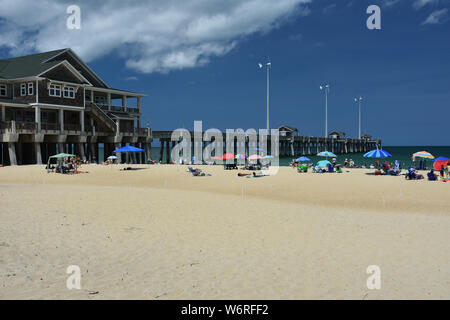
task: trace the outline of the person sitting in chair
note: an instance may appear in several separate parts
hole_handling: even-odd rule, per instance
[[[427,173],[428,179],[430,181],[435,181],[437,180],[437,176],[434,172],[434,169],[431,169],[430,172]]]

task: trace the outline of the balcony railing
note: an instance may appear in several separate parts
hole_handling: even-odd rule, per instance
[[[15,122],[15,126],[17,131],[35,131],[37,128],[37,123],[33,122]]]
[[[41,130],[50,131],[58,131],[60,130],[60,126],[59,123],[41,123]]]
[[[102,110],[107,111],[123,112],[134,113],[139,113],[139,109],[137,108],[130,107],[116,106],[111,105],[110,108],[108,105],[104,104],[97,104]]]
[[[81,125],[79,124],[64,124],[64,129],[67,131],[81,131]]]

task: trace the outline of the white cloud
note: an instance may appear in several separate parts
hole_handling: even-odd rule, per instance
[[[136,81],[139,79],[135,76],[128,76],[130,77],[126,77],[125,80],[128,81]]]
[[[313,0],[189,0],[185,1],[177,0],[112,0],[101,2],[85,0],[76,1],[81,8],[81,30],[67,30],[66,25],[66,9],[71,3],[60,0],[42,0],[33,2],[26,0],[0,0],[0,46],[7,47],[15,55],[70,47],[88,62],[102,57],[113,52],[120,55],[126,62],[126,66],[141,72],[164,72],[205,65],[211,57],[224,55],[237,46],[242,39],[253,34],[268,32],[295,17],[309,14],[309,9],[304,6]]]
[[[412,5],[414,9],[418,10],[427,5],[432,4],[436,4],[440,1],[438,0],[417,0],[415,1],[414,1],[413,5]]]
[[[391,7],[395,5],[401,1],[399,0],[384,0],[382,3],[383,6],[386,7]]]
[[[323,12],[324,14],[334,11],[336,8],[336,4],[334,3],[329,5],[325,7],[324,6]]]
[[[448,20],[448,9],[444,8],[446,9],[443,9],[432,12],[422,24],[439,24],[443,23]]]

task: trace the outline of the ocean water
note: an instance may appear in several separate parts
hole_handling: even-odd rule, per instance
[[[393,146],[391,147],[387,146],[382,148],[391,154],[392,154],[392,158],[380,159],[380,162],[385,161],[394,162],[395,160],[399,160],[403,168],[404,168],[412,164],[412,154],[419,151],[428,151],[436,157],[443,156],[450,158],[450,146]],[[357,166],[375,164],[376,159],[363,157],[364,153],[353,153],[351,154],[337,154],[337,162],[343,164],[345,159],[352,159]],[[288,166],[290,162],[295,158],[293,157],[280,157],[280,166]],[[152,147],[152,159],[159,161],[160,147]],[[103,149],[100,145],[99,150],[99,160],[103,162],[105,158]],[[322,157],[312,156],[308,156],[314,164],[315,162],[325,159]],[[425,160],[429,167],[433,160]],[[163,157],[163,162],[165,162],[165,153]]]

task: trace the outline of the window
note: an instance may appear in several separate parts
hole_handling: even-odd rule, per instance
[[[28,83],[28,95],[34,95],[34,84],[32,83]]]
[[[72,87],[66,87],[65,85],[63,92],[63,94],[64,98],[68,98],[73,99],[75,98],[75,89]]]
[[[49,87],[49,96],[57,97],[61,97],[61,86],[59,85],[51,84]]]
[[[23,82],[20,86],[20,95],[22,96],[26,96],[27,92],[27,85],[24,83]]]
[[[0,96],[5,97],[7,96],[7,88],[6,84],[0,84]]]
[[[94,99],[94,101],[96,104],[105,105],[107,104],[107,98],[102,96],[95,96]]]

